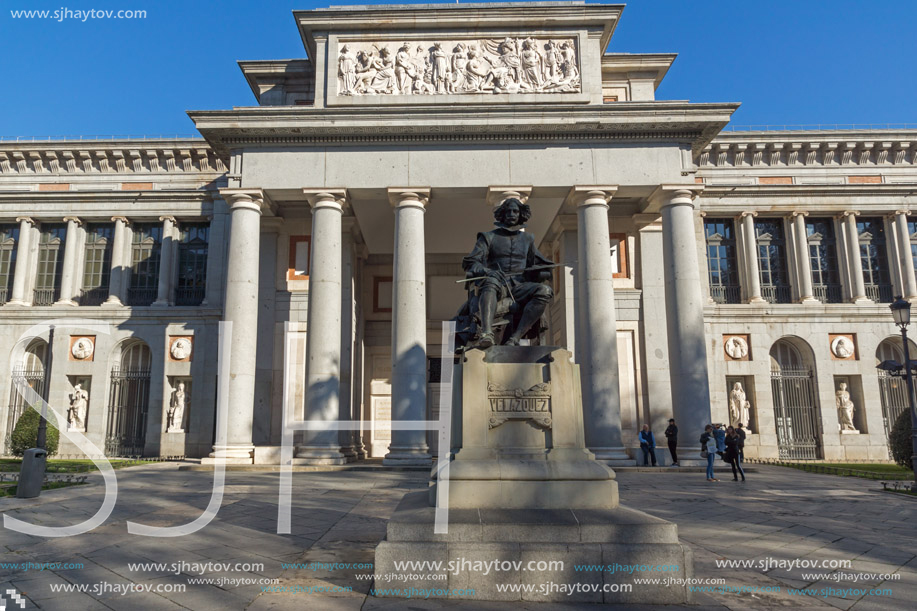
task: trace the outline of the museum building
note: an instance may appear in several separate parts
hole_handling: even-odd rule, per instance
[[[494,207],[512,196],[531,206],[530,231],[541,252],[557,263],[543,342],[569,349],[580,369],[587,446],[609,465],[633,464],[640,425],[649,423],[660,439],[670,416],[677,419],[685,451],[693,451],[705,423],[743,421],[749,429],[747,457],[844,460],[887,460],[889,428],[908,403],[903,382],[875,369],[881,360],[905,360],[888,305],[897,294],[917,301],[917,130],[723,131],[739,104],[656,100],[655,92],[677,55],[607,53],[624,5],[551,3],[344,7],[294,12],[306,59],[239,61],[258,105],[189,113],[203,138],[0,142],[0,371],[0,441],[6,454],[30,386],[67,419],[59,427],[108,456],[188,456],[242,463],[278,463],[286,421],[356,421],[355,430],[297,431],[295,463],[339,464],[372,456],[392,465],[428,465],[437,447],[434,431],[390,429],[391,421],[436,420],[444,391],[444,327],[467,297],[462,263],[479,233],[493,228]],[[61,455],[79,454],[73,440],[62,438]],[[216,433],[219,410],[227,432]]]

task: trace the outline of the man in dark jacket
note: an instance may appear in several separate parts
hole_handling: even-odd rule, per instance
[[[667,428],[664,433],[667,439],[668,446],[672,460],[672,466],[675,467],[679,466],[677,455],[677,442],[678,430],[674,419],[669,419],[669,423]]]
[[[655,438],[650,429],[648,424],[644,424],[641,431],[639,432],[638,437],[643,454],[644,462],[644,466],[649,466],[649,459],[651,459],[654,467],[657,465],[655,454]]]
[[[744,460],[744,446],[746,438],[746,432],[743,427],[743,423],[738,423],[736,430],[739,440],[737,445],[738,451],[738,462],[741,464]]]

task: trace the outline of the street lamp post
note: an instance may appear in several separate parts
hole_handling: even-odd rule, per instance
[[[890,306],[895,323],[901,330],[903,345],[904,361],[904,374],[907,389],[909,409],[911,414],[912,442],[912,452],[911,463],[915,473],[915,482],[917,482],[917,409],[915,409],[914,388],[911,361],[909,355],[909,345],[907,337],[907,327],[910,321],[911,303],[898,296]]]

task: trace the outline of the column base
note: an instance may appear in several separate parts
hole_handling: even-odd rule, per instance
[[[208,457],[202,458],[201,464],[254,464],[254,445],[234,445],[232,446],[213,446],[213,451]]]
[[[343,465],[352,461],[338,447],[320,446],[303,446],[297,448],[292,463],[294,465]]]
[[[765,304],[769,303],[766,300],[761,297],[756,297],[749,299],[748,303],[751,304]]]
[[[425,450],[406,450],[391,451],[383,457],[383,466],[432,466],[432,456]]]
[[[851,300],[852,303],[858,305],[872,305],[875,303],[867,297],[857,297]]]
[[[123,307],[124,303],[117,297],[109,297],[105,302],[100,305],[104,308]]]
[[[30,306],[31,304],[26,302],[23,300],[8,300],[5,305],[27,306]]]
[[[618,467],[633,466],[635,459],[630,457],[627,453],[624,447],[595,447],[587,449],[595,455],[595,460],[611,467]]]
[[[800,303],[804,305],[821,305],[821,301],[813,297],[808,297],[803,299],[802,299]]]
[[[162,308],[169,307],[170,304],[166,301],[163,301],[157,300],[150,304],[151,308],[152,307]]]
[[[71,299],[60,299],[53,304],[55,305],[78,306],[78,303],[76,302]]]

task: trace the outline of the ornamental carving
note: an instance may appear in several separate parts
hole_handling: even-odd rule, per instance
[[[192,342],[190,338],[186,337],[173,337],[170,347],[170,355],[174,361],[185,361],[190,359],[192,348]]]
[[[855,353],[855,345],[853,341],[849,336],[841,335],[833,338],[830,345],[831,351],[835,358],[842,360],[850,359]]]
[[[488,397],[491,409],[491,415],[489,419],[489,428],[494,428],[509,420],[530,420],[534,423],[545,428],[551,428],[552,424],[551,411],[551,387],[549,383],[536,384],[528,389],[505,387],[490,381],[488,385]]]
[[[575,38],[508,38],[494,39],[394,42],[365,42],[347,43],[340,46],[336,62],[339,96],[382,95],[446,95],[500,93],[579,93],[581,89]]]
[[[729,336],[724,343],[724,348],[727,355],[734,360],[742,360],[746,358],[749,351],[748,344],[745,338],[741,336]]]
[[[89,337],[77,337],[79,338],[72,339],[71,352],[72,357],[77,360],[90,360],[94,352],[94,341]]]

